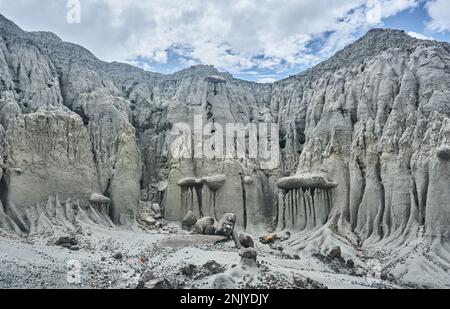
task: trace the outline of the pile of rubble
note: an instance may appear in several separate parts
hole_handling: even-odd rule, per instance
[[[163,217],[161,208],[159,204],[146,201],[139,201],[139,215],[137,220],[141,227],[147,230],[160,230],[164,231],[168,233],[177,233],[178,229],[172,226],[169,226],[167,221]]]

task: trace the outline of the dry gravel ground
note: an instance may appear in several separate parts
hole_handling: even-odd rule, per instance
[[[370,267],[362,266],[349,267],[338,260],[332,260],[324,256],[300,257],[287,257],[277,250],[257,242],[258,262],[254,265],[248,261],[242,261],[233,242],[219,237],[211,236],[190,235],[182,231],[172,234],[160,231],[152,232],[117,230],[94,226],[84,227],[82,233],[66,235],[70,241],[61,237],[58,233],[47,236],[31,236],[23,239],[15,236],[0,234],[0,288],[99,288],[103,289],[118,288],[134,289],[141,288],[309,288],[402,288],[391,281],[371,278]]]

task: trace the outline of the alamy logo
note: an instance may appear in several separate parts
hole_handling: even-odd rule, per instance
[[[259,163],[261,169],[265,169],[269,170],[278,168],[280,162],[279,139],[279,125],[276,123],[252,123],[248,124],[234,123],[228,123],[224,125],[213,122],[204,124],[202,115],[195,116],[193,125],[185,123],[177,123],[172,127],[171,134],[170,150],[172,157],[179,160],[184,159],[205,159],[222,161],[227,159],[248,160],[252,160]]]
[[[81,5],[80,0],[68,0],[66,6],[68,10],[67,11],[66,19],[69,24],[77,24],[81,23]]]

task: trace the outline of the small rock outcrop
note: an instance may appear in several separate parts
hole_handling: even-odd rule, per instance
[[[444,145],[438,148],[437,156],[442,160],[450,161],[450,146],[448,145]]]
[[[234,214],[228,213],[223,215],[221,219],[217,222],[215,229],[216,229],[216,235],[226,236],[227,237],[231,239],[233,236],[234,229],[236,221],[236,215]]]
[[[215,223],[215,219],[211,217],[204,217],[195,222],[194,229],[195,233],[202,234],[211,235],[215,235],[215,226],[214,228]]]
[[[109,198],[97,193],[95,193],[91,195],[89,200],[93,208],[95,209],[101,214],[107,218],[110,214],[110,207],[111,201]]]

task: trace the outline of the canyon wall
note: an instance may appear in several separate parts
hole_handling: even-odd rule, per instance
[[[91,194],[100,194],[112,201],[108,218],[118,225],[133,225],[138,201],[159,202],[167,220],[181,220],[190,209],[198,215],[219,218],[226,212],[235,212],[239,228],[258,234],[287,229],[300,235],[290,243],[293,250],[304,250],[309,244],[331,246],[336,239],[355,246],[377,247],[424,237],[430,245],[435,245],[442,264],[449,263],[450,189],[450,45],[441,42],[417,40],[400,31],[375,29],[328,60],[300,74],[272,84],[259,84],[238,80],[209,66],[197,66],[169,75],[152,73],[124,64],[103,62],[81,47],[62,41],[51,33],[23,31],[1,16],[0,21],[0,89],[1,187],[0,227],[27,234],[33,224],[30,209],[48,213],[48,204],[58,204],[73,205],[82,210],[92,209]],[[204,129],[203,137],[207,140],[222,136],[218,127],[231,123],[253,124],[276,123],[281,130],[267,142],[280,150],[280,164],[275,167],[268,165],[264,158],[194,157],[190,144],[178,144],[177,151],[186,154],[181,158],[175,157],[172,148],[176,139],[173,128],[181,122],[193,126],[196,115],[214,125]]]

